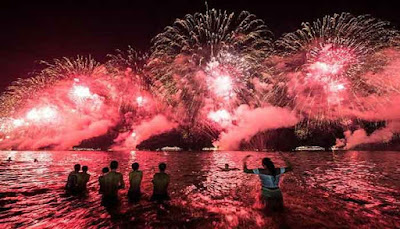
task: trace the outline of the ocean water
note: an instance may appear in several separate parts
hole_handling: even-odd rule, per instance
[[[63,152],[41,151],[2,151],[0,157],[0,228],[28,227],[37,228],[96,228],[100,227],[131,228],[400,228],[400,152],[375,152],[357,151],[335,152],[288,152],[280,154],[275,152],[153,152],[139,151],[123,152],[67,151]],[[260,182],[256,175],[246,174],[239,170],[226,172],[220,169],[227,163],[233,168],[242,168],[242,159],[248,154],[252,155],[248,161],[248,168],[260,167],[262,157],[270,157],[277,167],[285,166],[282,155],[289,159],[293,165],[294,171],[286,174],[282,177],[280,186],[284,197],[285,212],[278,214],[265,214],[259,200],[260,190]],[[121,206],[111,211],[100,205],[101,197],[98,193],[98,179],[102,168],[108,165],[111,160],[117,160],[120,164],[119,170],[123,173],[126,185],[132,162],[139,162],[144,175],[142,185],[143,198],[138,204],[131,204],[127,200],[128,187],[120,191]],[[151,180],[161,161],[167,163],[167,172],[172,177],[169,191],[172,200],[163,206],[149,201],[152,190]],[[76,163],[89,166],[90,180],[88,184],[89,195],[76,197],[65,195],[64,186],[68,174]],[[12,162],[6,161],[8,157],[12,158]],[[35,158],[40,162],[33,162]]]

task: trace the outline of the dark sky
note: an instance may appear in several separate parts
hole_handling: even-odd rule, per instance
[[[175,18],[182,17],[186,14],[205,10],[204,0],[148,0],[123,2],[119,1],[68,1],[64,3],[60,0],[50,3],[42,1],[29,1],[30,3],[22,3],[22,1],[11,1],[7,4],[3,0],[0,6],[0,64],[1,90],[17,77],[27,77],[27,73],[37,68],[37,60],[49,60],[66,56],[86,55],[90,54],[99,61],[103,61],[106,55],[116,49],[123,49],[130,45],[140,50],[145,50],[149,48],[151,38],[173,22]],[[237,12],[246,9],[264,20],[277,37],[282,33],[292,31],[299,27],[301,22],[310,21],[335,12],[349,12],[355,14],[369,14],[382,19],[390,21],[398,28],[400,23],[400,9],[393,3],[384,3],[385,1],[345,1],[287,1],[283,0],[269,1],[242,0],[238,1],[228,0],[208,0],[210,8],[224,9]]]

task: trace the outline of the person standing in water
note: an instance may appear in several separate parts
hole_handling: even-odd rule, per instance
[[[66,191],[72,194],[75,194],[78,190],[78,179],[79,173],[81,166],[80,164],[75,164],[74,167],[74,171],[70,172],[70,173],[67,179],[66,188],[65,186]]]
[[[103,194],[104,190],[104,176],[109,172],[109,168],[108,167],[104,167],[102,170],[102,174],[103,173],[99,178],[99,187],[100,185],[99,192],[101,194]]]
[[[125,188],[125,185],[122,174],[116,171],[118,167],[118,162],[116,161],[111,161],[110,166],[111,172],[110,172],[104,176],[104,180],[103,199],[103,205],[108,206],[110,206],[117,205],[119,200],[118,199],[118,190],[121,189]]]
[[[264,204],[266,205],[267,209],[274,212],[283,210],[283,197],[279,185],[280,176],[284,173],[292,171],[292,168],[290,162],[286,160],[285,161],[288,165],[288,167],[276,168],[273,162],[267,157],[262,159],[262,164],[263,168],[253,169],[247,169],[247,159],[251,156],[249,155],[244,158],[243,163],[243,171],[246,173],[255,174],[259,175],[260,180],[262,188],[261,193],[261,198]]]
[[[159,201],[161,202],[165,200],[169,200],[170,198],[167,191],[170,180],[169,174],[165,173],[166,168],[166,164],[165,163],[161,163],[160,162],[159,167],[160,172],[155,174],[152,181],[153,185],[153,194],[151,198],[152,201]]]
[[[90,178],[90,174],[87,173],[88,169],[88,166],[83,166],[82,168],[82,172],[79,173],[78,180],[78,188],[80,192],[86,192],[87,190],[87,184]]]
[[[130,186],[128,193],[128,197],[131,202],[137,202],[140,198],[141,194],[141,190],[140,188],[143,175],[142,171],[138,170],[139,168],[139,164],[137,163],[133,163],[132,166],[132,170],[129,174],[129,178]]]

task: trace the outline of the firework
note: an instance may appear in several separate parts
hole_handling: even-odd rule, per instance
[[[64,58],[42,63],[46,66],[28,78],[15,80],[0,97],[0,148],[35,149],[49,147],[60,149],[69,149],[85,140],[112,133],[116,144],[115,149],[134,148],[147,138],[176,128],[186,143],[214,141],[222,148],[231,149],[239,147],[245,140],[263,150],[266,137],[272,134],[273,129],[297,127],[294,132],[301,141],[307,139],[320,130],[352,129],[364,120],[375,122],[398,119],[398,114],[387,112],[389,104],[397,107],[396,99],[400,97],[400,82],[399,69],[400,57],[398,32],[391,28],[390,24],[367,15],[357,16],[345,13],[328,16],[311,23],[303,23],[301,29],[285,35],[274,43],[270,32],[262,20],[246,11],[237,14],[208,8],[205,13],[194,13],[177,20],[153,39],[150,54],[139,52],[129,46],[127,50],[108,55],[108,62],[101,64],[90,57]]]
[[[137,51],[130,46],[128,46],[128,50],[124,51],[117,49],[115,54],[111,54],[107,55],[109,59],[107,62],[107,66],[111,68],[111,69],[115,69],[120,71],[124,71],[129,70],[134,72],[135,73],[142,73],[147,63],[149,58],[149,54],[148,53],[144,53]]]
[[[61,58],[50,63],[46,62],[46,67],[31,78],[16,80],[1,97],[2,106],[8,106],[12,103],[14,109],[10,110],[2,121],[1,135],[10,136],[2,142],[2,148],[14,147],[23,149],[28,146],[34,148],[50,146],[59,149],[68,149],[83,140],[106,133],[113,126],[127,127],[139,122],[152,112],[153,104],[150,96],[132,75],[115,71],[111,72],[97,62],[90,58],[77,57],[76,59]],[[61,136],[65,136],[64,143]],[[131,109],[122,109],[128,107]],[[36,140],[36,143],[30,142]]]
[[[363,98],[378,95],[381,88],[371,83],[364,77],[366,72],[381,62],[369,61],[378,51],[391,46],[397,32],[391,28],[388,22],[376,19],[368,15],[354,16],[348,13],[343,13],[330,16],[325,16],[322,20],[318,20],[312,23],[303,23],[302,28],[292,33],[286,34],[276,42],[277,49],[282,52],[286,59],[286,67],[280,70],[287,79],[288,94],[292,99],[296,109],[308,118],[319,122],[328,121],[337,121],[354,116],[354,111],[364,112],[370,110],[374,105],[366,103]]]
[[[192,126],[202,126],[201,122],[218,110],[224,110],[230,112],[239,105],[253,100],[252,95],[252,78],[260,78],[263,66],[262,62],[272,51],[272,37],[264,22],[248,12],[244,11],[237,15],[219,10],[212,9],[202,13],[196,13],[192,15],[187,15],[182,19],[176,19],[172,26],[165,27],[164,32],[156,36],[153,40],[151,59],[149,64],[150,74],[156,80],[154,92],[179,112],[181,123]]]

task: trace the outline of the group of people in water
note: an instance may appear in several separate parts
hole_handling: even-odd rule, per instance
[[[118,166],[118,161],[112,161],[109,167],[102,168],[102,174],[99,178],[99,187],[100,185],[99,193],[102,194],[102,204],[105,206],[113,206],[118,204],[118,191],[125,188],[125,183],[123,179],[123,175],[119,172],[117,172]],[[153,193],[151,197],[152,201],[162,202],[170,199],[167,189],[170,181],[170,177],[165,171],[167,167],[165,163],[159,163],[159,172],[155,174],[152,180],[153,186]],[[75,195],[84,193],[88,190],[86,187],[90,177],[87,173],[88,167],[83,165],[81,173],[80,171],[80,164],[76,164],[73,171],[68,176],[66,187],[67,192]],[[128,194],[129,201],[136,202],[140,200],[142,194],[141,191],[141,185],[143,174],[139,169],[139,164],[135,162],[132,165],[132,170],[129,174],[129,182],[130,184]]]
[[[290,162],[284,158],[285,162],[289,166],[280,168],[276,168],[270,158],[262,158],[262,168],[250,169],[247,166],[247,159],[251,156],[249,155],[243,159],[243,172],[250,174],[255,174],[259,176],[261,184],[261,199],[269,211],[279,211],[283,210],[283,197],[279,185],[281,175],[292,170]],[[99,178],[99,193],[102,194],[102,204],[105,206],[112,206],[118,204],[118,190],[126,187],[121,173],[117,172],[118,166],[118,161],[112,161],[109,166],[102,169],[102,174]],[[167,189],[170,181],[170,177],[166,172],[166,163],[159,163],[159,172],[154,175],[152,180],[153,186],[153,193],[150,200],[161,202],[170,199]],[[76,164],[73,171],[68,176],[66,187],[67,192],[74,194],[83,193],[87,191],[87,184],[90,178],[87,166],[82,166],[82,172],[80,172],[81,164]],[[141,196],[141,185],[143,174],[139,169],[139,163],[132,163],[132,170],[129,174],[129,184],[128,199],[132,202],[136,202],[140,200]],[[222,171],[239,170],[234,168],[229,168],[229,164],[225,164],[225,168],[221,168]]]

